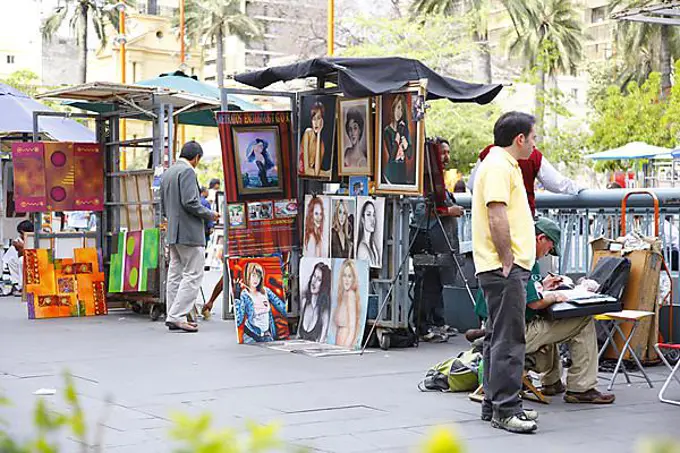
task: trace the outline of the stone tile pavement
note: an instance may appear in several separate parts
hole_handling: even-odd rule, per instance
[[[423,344],[420,348],[372,352],[363,356],[314,358],[252,346],[236,345],[233,322],[215,319],[202,323],[199,334],[169,333],[162,323],[127,312],[112,312],[108,317],[27,321],[25,306],[16,298],[0,298],[0,390],[15,403],[11,408],[0,408],[0,416],[9,422],[9,431],[23,437],[31,430],[31,412],[37,397],[32,393],[39,388],[63,388],[62,371],[71,371],[90,424],[97,423],[109,397],[112,401],[103,428],[106,453],[167,452],[173,447],[167,436],[171,414],[178,411],[191,414],[211,411],[218,426],[242,427],[246,420],[281,423],[283,438],[318,452],[415,452],[435,426],[451,427],[465,440],[468,450],[511,453],[532,450],[544,453],[570,452],[633,451],[636,442],[643,438],[663,436],[680,438],[680,409],[657,402],[657,390],[667,372],[661,366],[647,369],[657,387],[649,390],[641,379],[627,386],[622,378],[614,388],[618,401],[612,406],[573,406],[556,399],[548,406],[527,403],[540,411],[539,431],[533,436],[514,435],[497,430],[479,420],[479,406],[462,394],[421,393],[415,387],[429,366],[459,352],[467,345],[459,336],[442,345]],[[75,451],[76,444],[65,438],[65,451]],[[43,397],[60,406],[59,395]]]

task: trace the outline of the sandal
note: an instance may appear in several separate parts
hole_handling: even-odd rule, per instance
[[[199,331],[197,325],[186,322],[176,322],[178,323],[168,321],[164,324],[169,328],[170,331],[175,331],[180,330],[184,332],[195,333]]]
[[[201,313],[203,317],[205,320],[209,320],[210,319],[212,315],[211,310],[210,308],[204,307]]]

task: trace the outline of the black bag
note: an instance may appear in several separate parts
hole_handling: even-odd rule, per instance
[[[625,289],[629,276],[631,268],[631,262],[626,258],[608,257],[604,257],[599,259],[595,267],[586,278],[596,281],[600,284],[597,292],[601,294],[606,294],[619,300]]]

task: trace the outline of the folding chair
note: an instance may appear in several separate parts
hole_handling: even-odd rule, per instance
[[[657,343],[654,348],[663,362],[670,371],[670,374],[664,383],[659,393],[658,397],[661,402],[674,405],[680,406],[680,401],[668,399],[664,395],[672,379],[675,379],[680,385],[680,378],[678,375],[678,371],[680,368],[680,361],[679,359],[674,367],[673,367],[662,353],[661,349],[671,349],[680,351],[680,344],[675,344]]]
[[[610,312],[593,316],[597,321],[612,321],[612,327],[604,325],[607,332],[607,338],[598,355],[598,363],[610,343],[618,356],[618,359],[611,379],[607,388],[610,392],[618,375],[619,368],[623,372],[628,384],[631,383],[630,377],[631,375],[622,364],[626,351],[628,351],[650,387],[654,387],[637,356],[630,343],[640,323],[640,321],[647,317],[654,316],[654,312],[631,310],[624,310],[619,312]],[[633,324],[627,338],[620,326],[623,322],[628,322]],[[623,349],[619,350],[613,338],[617,332],[624,343]],[[640,376],[632,375],[636,377]]]

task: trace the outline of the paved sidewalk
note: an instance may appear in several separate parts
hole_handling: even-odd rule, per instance
[[[622,382],[614,387],[618,401],[612,406],[568,406],[557,397],[549,407],[527,403],[540,411],[539,430],[536,435],[513,435],[497,430],[479,420],[479,406],[462,394],[421,393],[415,387],[429,366],[455,354],[467,346],[460,336],[445,344],[423,344],[420,348],[372,352],[364,356],[314,358],[252,346],[236,345],[233,323],[216,319],[202,323],[199,334],[169,333],[162,323],[127,312],[113,312],[107,317],[27,321],[25,307],[17,298],[0,298],[0,388],[14,403],[13,408],[0,408],[0,417],[10,421],[10,431],[21,436],[31,431],[30,414],[37,397],[31,393],[40,388],[63,388],[62,371],[72,372],[89,421],[95,424],[109,395],[115,400],[105,425],[106,453],[171,452],[167,432],[170,414],[176,410],[191,414],[211,411],[218,425],[240,427],[248,420],[281,422],[283,436],[294,443],[308,446],[320,452],[414,452],[435,425],[454,426],[472,452],[513,452],[538,451],[542,453],[569,452],[633,451],[635,442],[644,437],[680,436],[680,408],[659,403],[655,395],[666,372],[661,366],[648,369],[657,388],[651,390],[640,380],[629,386]],[[73,442],[64,451],[76,451]],[[57,403],[59,396],[45,397]]]

